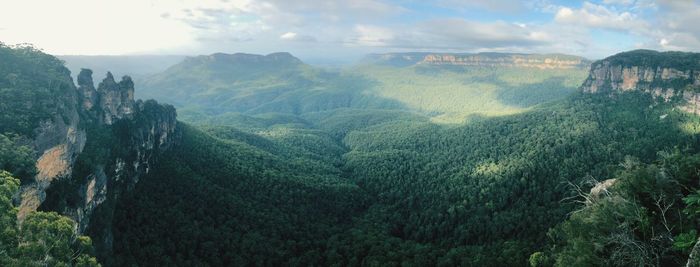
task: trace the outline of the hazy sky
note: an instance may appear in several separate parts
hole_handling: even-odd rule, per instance
[[[277,51],[288,51],[303,58],[348,59],[370,52],[405,51],[439,51],[462,52],[497,51],[530,52],[555,52],[581,55],[591,58],[600,58],[620,51],[641,48],[668,50],[700,51],[700,3],[696,1],[606,0],[577,2],[541,0],[523,1],[499,0],[437,0],[433,1],[411,0],[402,1],[382,0],[124,0],[112,1],[90,0],[0,0],[0,41],[8,44],[31,43],[51,54],[207,54],[215,52],[244,52],[264,54]]]

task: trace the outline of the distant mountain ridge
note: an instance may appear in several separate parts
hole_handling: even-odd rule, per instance
[[[190,57],[160,73],[150,76],[142,82],[138,98],[153,98],[182,107],[193,107],[211,114],[219,114],[229,112],[237,112],[255,114],[270,112],[297,114],[354,106],[365,108],[371,106],[382,107],[397,106],[384,100],[378,100],[362,94],[367,82],[360,78],[307,65],[299,59],[286,52],[279,52],[266,55],[259,55],[239,53],[233,54],[219,53]]]
[[[372,54],[368,55],[362,62],[376,64],[384,64],[396,66],[407,66],[421,64],[434,65],[475,66],[480,67],[526,67],[544,69],[560,69],[587,68],[592,62],[585,58],[576,56],[561,54],[530,54],[508,53],[441,53],[419,52],[413,52],[411,53],[394,53]]]

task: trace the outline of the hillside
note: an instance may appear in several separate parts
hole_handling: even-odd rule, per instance
[[[373,63],[335,73],[312,68],[285,52],[267,55],[219,54],[189,58],[155,77],[152,82],[170,91],[161,96],[178,101],[186,123],[177,121],[174,107],[133,98],[142,87],[127,76],[117,81],[110,72],[95,86],[91,70],[80,70],[75,87],[67,70],[58,59],[29,48],[0,48],[0,85],[2,117],[0,147],[0,179],[3,237],[12,254],[0,254],[0,263],[19,264],[50,254],[59,262],[113,266],[278,266],[282,265],[325,266],[532,266],[651,265],[672,266],[685,264],[692,251],[697,251],[698,167],[700,120],[693,112],[694,103],[683,97],[664,98],[642,82],[626,88],[630,75],[617,75],[645,66],[640,79],[650,75],[649,83],[694,99],[695,66],[683,68],[617,59],[621,54],[594,63],[580,90],[560,86],[574,83],[581,71],[577,68],[540,68],[529,66],[477,66],[411,63],[399,67]],[[27,228],[42,232],[40,226],[59,226],[69,236],[88,236],[61,241],[63,250],[46,249],[44,254],[23,250],[23,244],[46,244],[47,235],[31,241]],[[523,92],[536,92],[537,88],[545,88],[529,102],[502,104],[507,97],[522,100]],[[452,97],[427,101],[453,87]],[[486,84],[502,95],[502,99],[484,93]],[[469,118],[466,123],[442,123],[456,118]],[[65,254],[85,252],[80,258],[65,258]],[[646,51],[633,53],[634,57],[644,57]],[[242,101],[243,94],[256,99]]]
[[[400,106],[390,101],[365,95],[363,91],[368,82],[359,77],[317,69],[305,64],[288,53],[276,53],[264,56],[245,54],[218,54],[189,58],[159,74],[150,77],[143,84],[139,97],[151,97],[165,102],[172,103],[186,112],[200,112],[211,116],[234,112],[249,114],[255,114],[275,112],[298,115],[304,113],[347,107],[372,108],[372,107],[391,108]]]
[[[190,112],[216,116],[232,112],[250,115],[273,112],[299,115],[342,108],[405,110],[432,117],[435,122],[460,123],[473,115],[496,116],[520,113],[539,104],[563,98],[572,93],[585,77],[588,61],[578,57],[559,55],[484,54],[469,55],[455,54],[482,63],[469,65],[459,64],[436,64],[435,55],[422,53],[371,55],[359,65],[339,72],[315,68],[305,64],[285,52],[266,56],[241,54],[218,54],[190,58],[148,79],[143,83],[140,96],[151,98],[174,104],[182,110],[184,117],[189,117]],[[405,59],[399,64],[388,64],[400,59]]]
[[[688,125],[697,125],[697,118],[675,108],[676,102],[657,102],[649,93],[635,92],[616,95],[575,93],[571,96],[510,115],[475,117],[466,125],[437,124],[429,117],[407,109],[378,109],[339,108],[307,113],[227,113],[216,116],[196,113],[187,116],[207,133],[190,130],[184,135],[204,141],[184,146],[165,173],[153,175],[153,180],[187,182],[183,177],[202,177],[172,190],[158,191],[164,182],[141,183],[125,206],[131,207],[123,217],[154,215],[121,225],[124,234],[118,242],[124,257],[155,264],[262,265],[296,264],[303,265],[365,265],[524,266],[529,259],[564,266],[577,262],[568,255],[589,255],[578,250],[574,233],[567,230],[569,213],[581,207],[575,200],[578,194],[569,184],[590,188],[590,176],[601,181],[626,170],[620,163],[634,157],[642,164],[654,164],[658,151],[672,151],[675,146],[695,151],[699,145]],[[219,205],[199,211],[196,220],[187,212],[163,211],[157,199],[178,199],[189,194],[216,195],[201,193],[223,187],[231,199],[216,203],[236,203],[227,210],[239,210],[233,214],[217,211]],[[300,195],[288,195],[286,190],[275,192],[276,186],[285,186],[290,181],[335,192],[324,201],[313,200],[324,194],[313,189],[292,190]],[[199,249],[194,241],[175,247],[167,247],[168,240],[212,240],[222,241],[208,244],[206,251]],[[175,234],[153,224],[141,224],[137,222],[154,220],[182,225]],[[231,221],[240,222],[229,225],[215,224],[193,230],[192,220]],[[663,262],[683,262],[688,251],[658,257]],[[209,146],[213,142],[243,143],[252,150],[237,148],[226,149],[224,144]],[[270,154],[286,158],[294,167],[272,167],[276,161]],[[234,162],[233,166],[248,166],[249,177],[232,178],[242,172],[224,162]],[[363,205],[347,207],[348,202],[336,201],[338,197],[356,198]],[[181,202],[178,206],[191,211],[202,209],[202,205]],[[324,182],[306,178],[316,176],[318,170],[329,170]],[[564,231],[552,247],[547,232]],[[268,164],[269,174],[258,173],[258,159]],[[296,216],[316,218],[313,227],[306,221],[296,221]],[[219,233],[230,233],[239,241],[230,243]],[[267,220],[263,214],[255,215],[250,210],[272,211]],[[255,245],[261,243],[271,244],[273,251]],[[251,187],[263,197],[249,196]],[[294,225],[294,230],[276,231],[289,225]],[[352,216],[342,220],[335,211]],[[263,154],[255,158],[245,155],[254,152]],[[202,168],[213,162],[217,169]],[[200,183],[213,185],[195,190]],[[265,207],[266,203],[278,203],[275,208]],[[408,66],[413,72],[420,66]],[[254,225],[245,222],[262,220]],[[241,231],[240,223],[249,226]],[[182,171],[173,164],[184,165]],[[318,214],[313,210],[330,210]],[[225,180],[232,184],[217,185]],[[276,221],[272,225],[261,221]],[[146,251],[135,249],[148,246]]]
[[[90,70],[84,69],[78,76],[79,88],[75,86],[63,62],[32,47],[0,47],[0,86],[2,123],[0,127],[2,183],[3,201],[2,241],[9,245],[0,255],[0,262],[9,266],[62,265],[82,264],[93,267],[97,262],[90,256],[96,253],[100,257],[110,254],[112,233],[111,219],[118,196],[131,188],[156,160],[160,153],[167,150],[178,139],[175,127],[175,110],[170,106],[161,105],[153,101],[134,101],[133,96],[134,85],[130,77],[124,76],[118,83],[110,73],[95,88]],[[12,237],[18,232],[11,230],[14,225],[21,226],[19,236]],[[13,186],[13,177],[19,178],[19,183]],[[10,221],[7,213],[17,218]]]
[[[589,62],[583,58],[563,55],[509,54],[491,53],[469,54],[401,53],[369,55],[364,61],[365,63],[353,68],[351,72],[368,78],[376,83],[368,91],[377,96],[399,102],[411,110],[418,111],[431,117],[436,122],[459,123],[469,119],[472,115],[487,116],[500,116],[521,113],[536,105],[565,98],[573,93],[585,77]]]

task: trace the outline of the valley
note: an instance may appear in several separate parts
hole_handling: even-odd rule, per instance
[[[286,52],[263,55],[229,54],[189,57],[161,72],[133,80],[127,76],[118,82],[110,72],[95,87],[92,70],[80,70],[75,83],[61,61],[31,48],[0,47],[3,62],[14,62],[0,69],[2,101],[0,167],[19,179],[16,185],[7,177],[1,186],[20,209],[1,216],[19,216],[25,225],[38,215],[60,216],[46,221],[64,221],[90,242],[84,261],[110,266],[526,266],[589,266],[597,263],[683,265],[694,248],[695,218],[700,119],[695,115],[698,63],[664,59],[677,55],[641,50],[618,54],[594,63],[574,56],[505,54],[441,55],[415,53],[372,55],[353,66],[338,71],[310,66]],[[32,261],[32,255],[20,246],[2,262],[12,265]],[[24,235],[4,235],[9,244],[25,244]],[[67,250],[80,245],[67,239]]]

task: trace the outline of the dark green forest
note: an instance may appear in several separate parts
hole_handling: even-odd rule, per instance
[[[532,252],[548,249],[553,240],[547,233],[579,208],[575,187],[593,179],[601,181],[615,176],[625,168],[619,165],[631,156],[641,163],[656,163],[658,151],[694,151],[698,140],[681,125],[698,122],[694,116],[671,110],[670,105],[656,103],[649,95],[631,93],[609,98],[605,96],[576,95],[564,102],[549,105],[525,114],[489,119],[485,118],[464,126],[442,126],[430,123],[420,116],[399,113],[388,116],[341,112],[317,114],[314,119],[324,123],[266,124],[267,118],[259,118],[252,128],[223,126],[185,127],[183,145],[167,156],[157,170],[140,184],[124,202],[118,229],[125,232],[115,241],[125,254],[117,258],[157,264],[194,265],[336,265],[481,266],[526,265]],[[666,260],[683,261],[687,255],[678,251]],[[181,231],[174,232],[165,225],[177,225]],[[164,191],[163,183],[177,185]],[[318,140],[304,144],[294,140]],[[153,221],[166,223],[146,227]],[[572,263],[561,256],[563,264]],[[165,240],[160,245],[152,240]],[[162,258],[148,255],[168,255]]]
[[[603,94],[583,93],[570,86],[582,77],[580,70],[547,73],[541,70],[490,68],[429,68],[406,66],[366,66],[338,72],[313,68],[284,53],[265,56],[220,54],[190,58],[154,77],[153,84],[181,88],[166,97],[181,102],[194,93],[194,105],[183,105],[174,146],[160,150],[136,184],[123,183],[123,175],[108,183],[123,186],[96,211],[84,233],[79,233],[75,214],[59,214],[81,206],[85,197],[81,190],[97,169],[107,174],[118,173],[119,163],[143,156],[128,147],[145,124],[149,133],[163,126],[147,124],[171,110],[152,101],[140,102],[142,113],[106,126],[79,109],[69,71],[60,60],[30,47],[0,47],[0,211],[0,266],[587,266],[684,266],[698,238],[700,207],[700,118],[679,108],[684,99],[669,101],[638,91]],[[18,222],[18,192],[37,175],[36,129],[47,120],[58,120],[77,109],[87,140],[70,173],[52,182],[39,209]],[[480,113],[428,93],[409,94],[440,77],[450,77],[468,84],[479,84],[491,94],[472,100],[493,108]],[[638,56],[643,64],[656,64],[664,54],[636,51],[610,59],[632,64]],[[174,81],[171,75],[193,66],[207,66]],[[263,61],[249,69],[239,66],[239,57]],[[400,84],[400,74],[418,74],[414,84]],[[479,93],[467,86],[448,92]],[[441,120],[447,114],[461,120]],[[535,91],[524,100],[517,97]],[[377,94],[364,94],[369,87]],[[495,112],[506,106],[510,112]]]

